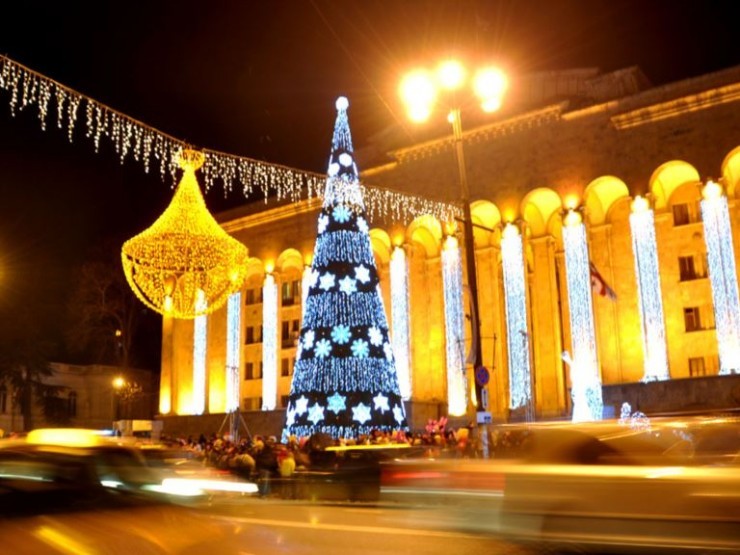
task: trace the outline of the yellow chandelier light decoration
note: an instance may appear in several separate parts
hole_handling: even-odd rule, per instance
[[[161,314],[183,319],[190,319],[213,312],[225,304],[229,296],[241,287],[245,279],[248,254],[247,248],[224,231],[208,211],[195,174],[204,162],[204,153],[192,150],[183,150],[179,156],[179,165],[183,170],[183,175],[170,204],[150,227],[123,244],[122,251],[123,268],[130,286],[144,304]]]

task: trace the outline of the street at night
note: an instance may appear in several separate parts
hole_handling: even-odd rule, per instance
[[[740,554],[740,53],[734,4],[693,0],[334,0],[93,2],[72,0],[4,5],[0,45],[0,552],[16,555],[488,554],[591,553]]]

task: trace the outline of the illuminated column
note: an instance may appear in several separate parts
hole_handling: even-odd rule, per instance
[[[307,263],[303,271],[302,276],[301,299],[301,303],[302,314],[305,313],[307,296],[309,288],[311,283],[315,283],[318,278],[318,274],[316,271],[312,271],[311,264]],[[315,272],[316,276],[312,276]]]
[[[522,239],[518,229],[515,225],[509,223],[505,227],[502,234],[501,247],[503,270],[507,337],[510,395],[510,409],[516,409],[528,405],[532,397],[529,339],[527,320],[525,289],[526,285],[524,265]]]
[[[226,358],[226,411],[229,412],[239,409],[240,362],[241,298],[241,293],[238,292],[231,295],[228,300],[227,309],[227,335]]]
[[[638,196],[632,201],[632,211],[630,218],[633,254],[635,263],[641,324],[641,329],[644,357],[644,371],[643,382],[669,379],[666,338],[657,250],[653,212],[645,198]]]
[[[205,409],[206,389],[206,362],[207,340],[207,325],[208,321],[206,315],[201,315],[194,319],[193,365],[193,379],[191,409],[192,414],[200,415],[204,413]]]
[[[713,299],[721,375],[740,373],[740,305],[738,291],[736,268],[727,200],[719,184],[710,181],[703,187],[701,206],[711,286]]]
[[[169,414],[172,409],[172,402],[173,394],[175,389],[173,385],[173,357],[174,318],[165,314],[163,317],[162,346],[161,369],[159,395],[159,410],[160,414]]]
[[[453,416],[459,416],[465,414],[467,406],[464,347],[465,348],[461,257],[457,239],[453,236],[448,236],[444,243],[441,256],[444,295],[446,350],[448,402],[448,413]]]
[[[602,419],[603,405],[599,375],[592,304],[590,267],[585,228],[580,213],[570,209],[564,219],[563,234],[566,268],[566,277],[570,319],[572,354],[570,361],[573,404],[573,421],[588,421]]]
[[[391,254],[390,269],[391,299],[392,343],[401,396],[405,400],[411,399],[412,391],[411,380],[409,316],[409,301],[408,266],[405,252],[402,247],[396,246]]]
[[[278,342],[278,291],[274,276],[268,272],[263,285],[263,332],[262,343],[263,347],[262,404],[262,410],[275,410],[277,402]]]

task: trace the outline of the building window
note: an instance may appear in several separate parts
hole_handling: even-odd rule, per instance
[[[245,340],[245,344],[254,344],[262,342],[262,326],[248,326],[246,329]]]
[[[262,288],[255,288],[253,289],[247,289],[245,296],[245,304],[248,305],[258,304],[262,303]]]
[[[283,358],[281,361],[281,376],[286,377],[286,376],[290,376],[291,360],[292,359],[287,358]]]
[[[710,329],[714,329],[715,325],[712,307],[708,305],[706,305],[699,307],[688,307],[684,308],[685,331],[690,332]]]
[[[262,366],[260,362],[259,372],[257,374],[255,371],[255,365],[251,362],[246,362],[245,365],[245,380],[252,380],[261,379],[262,375]]]
[[[283,306],[291,306],[295,304],[300,298],[300,280],[295,280],[291,281],[287,281],[282,283],[281,293],[282,303]]]
[[[689,281],[699,279],[707,278],[707,272],[706,253],[702,254],[696,254],[678,257],[680,281]]]
[[[706,376],[706,372],[705,361],[703,357],[693,357],[689,359],[689,377],[697,377]]]
[[[69,393],[67,401],[67,410],[69,418],[75,418],[77,415],[77,393],[73,391]]]
[[[701,222],[702,222],[700,205],[698,201],[695,201],[690,203],[674,204],[672,207],[674,226],[679,226]]]
[[[261,410],[262,402],[262,397],[247,397],[243,399],[243,406],[244,410],[251,411],[256,411]]]
[[[300,324],[299,320],[294,320],[290,321],[282,321],[281,342],[281,348],[291,348],[297,346],[297,342],[300,334]]]
[[[287,408],[289,401],[289,395],[282,395],[280,399],[281,407],[282,408]]]

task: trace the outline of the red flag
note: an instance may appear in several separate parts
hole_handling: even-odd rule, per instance
[[[616,293],[610,287],[596,268],[594,264],[590,261],[590,276],[592,288],[594,293],[613,301],[616,301],[617,297]]]

